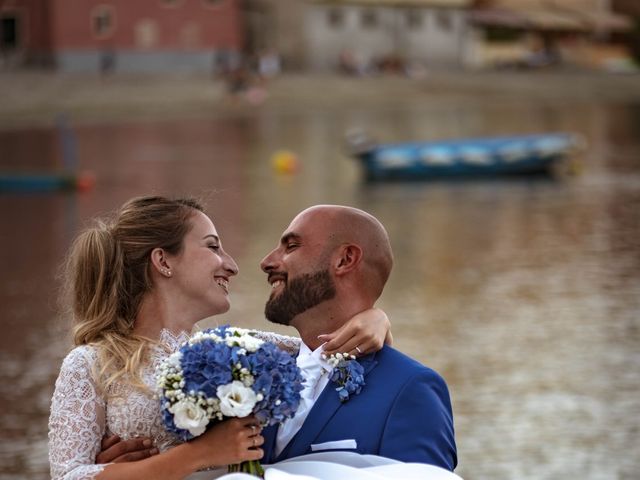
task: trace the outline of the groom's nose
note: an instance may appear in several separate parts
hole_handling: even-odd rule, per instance
[[[262,270],[266,273],[268,273],[272,270],[276,268],[276,257],[275,252],[276,254],[277,249],[272,250],[267,256],[264,257],[260,263],[260,266]]]

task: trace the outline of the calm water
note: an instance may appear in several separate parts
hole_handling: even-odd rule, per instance
[[[230,253],[235,256],[242,272],[232,285],[232,311],[219,321],[269,329],[260,312],[269,289],[257,265],[295,213],[313,203],[351,204],[372,212],[388,227],[398,261],[381,303],[392,318],[396,346],[441,372],[448,381],[453,398],[460,463],[457,472],[467,479],[554,479],[568,476],[587,479],[640,478],[640,215],[640,105],[552,104],[520,102],[467,106],[463,103],[427,108],[302,111],[263,110],[234,118],[76,126],[81,166],[96,173],[99,185],[89,194],[0,195],[1,233],[0,248],[4,277],[0,291],[2,330],[0,345],[0,478],[48,478],[46,434],[49,402],[60,361],[68,348],[64,320],[56,316],[57,268],[74,234],[94,216],[109,212],[131,196],[147,193],[194,194],[203,197]],[[340,151],[343,131],[356,124],[369,128],[383,140],[427,139],[564,130],[583,133],[591,145],[583,157],[583,174],[565,181],[518,181],[364,185],[357,167]],[[50,168],[61,161],[56,131],[0,131],[0,166],[9,167]],[[269,156],[282,147],[296,152],[302,168],[294,176],[281,176],[272,170]]]

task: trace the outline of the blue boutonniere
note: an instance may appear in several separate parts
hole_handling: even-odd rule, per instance
[[[365,384],[364,377],[364,369],[360,363],[356,361],[356,357],[348,354],[337,353],[325,358],[333,367],[332,375],[330,380],[337,385],[336,391],[338,392],[339,398],[342,403],[348,401],[351,395],[356,395],[360,393]]]

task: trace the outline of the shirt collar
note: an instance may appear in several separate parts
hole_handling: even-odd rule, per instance
[[[300,365],[300,362],[307,361],[319,364],[324,370],[329,372],[333,370],[333,366],[323,358],[323,348],[324,344],[320,346],[313,351],[303,342],[301,342],[298,357],[298,365]]]

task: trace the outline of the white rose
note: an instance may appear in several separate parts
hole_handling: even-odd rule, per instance
[[[220,410],[225,416],[232,417],[244,417],[250,414],[257,401],[256,393],[251,388],[245,387],[243,383],[237,380],[225,385],[217,387],[217,396],[220,400]]]
[[[189,431],[194,436],[199,436],[204,432],[209,421],[206,411],[189,399],[185,399],[179,401],[168,409],[173,414],[176,427]]]

